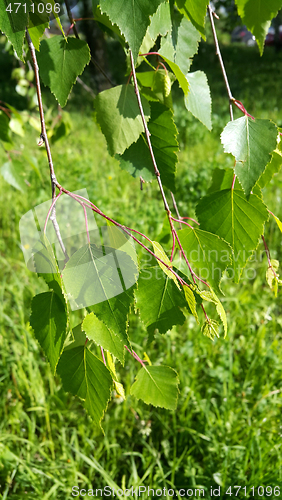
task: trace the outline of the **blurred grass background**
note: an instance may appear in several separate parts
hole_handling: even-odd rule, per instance
[[[141,354],[145,349],[153,362],[167,364],[179,371],[180,393],[177,412],[171,412],[148,406],[128,395],[139,366],[127,356],[124,368],[119,367],[120,378],[125,386],[127,397],[125,401],[113,397],[103,422],[105,436],[95,427],[77,399],[63,392],[59,377],[53,377],[42,351],[28,327],[31,296],[45,290],[44,282],[26,269],[20,248],[19,219],[32,207],[50,199],[49,173],[44,149],[37,148],[38,133],[27,127],[25,138],[15,137],[16,149],[33,160],[38,169],[31,167],[27,161],[21,161],[27,185],[25,195],[8,185],[0,175],[0,349],[0,499],[71,499],[71,488],[75,485],[86,488],[112,487],[127,488],[143,485],[153,488],[205,488],[205,498],[210,498],[210,486],[223,488],[221,498],[231,498],[223,493],[231,484],[250,487],[282,485],[282,440],[281,405],[282,335],[281,294],[275,299],[265,282],[266,256],[249,265],[256,270],[254,279],[244,279],[239,286],[225,281],[223,303],[227,312],[229,330],[227,339],[211,341],[203,336],[193,317],[189,317],[183,327],[175,328],[165,336],[159,335],[147,350],[145,329],[133,314],[129,328],[136,350]],[[104,139],[93,118],[93,98],[77,84],[66,110],[70,113],[72,128],[67,138],[55,142],[51,147],[58,180],[70,190],[86,187],[91,200],[110,216],[153,237],[161,231],[164,215],[156,183],[148,184],[140,192],[139,183],[120,169],[117,161],[108,155]],[[179,91],[174,88],[175,118],[179,131],[180,147],[176,196],[181,214],[193,217],[196,201],[207,192],[214,167],[231,166],[232,161],[222,150],[219,135],[229,119],[227,98],[217,59],[212,44],[202,44],[191,71],[201,69],[207,72],[213,100],[213,130],[211,134],[185,110]],[[234,97],[242,101],[249,112],[259,118],[271,118],[282,127],[281,93],[282,54],[269,47],[260,59],[257,49],[235,45],[225,45],[222,52]],[[10,79],[13,58],[1,51],[2,70],[0,77],[1,99],[20,109],[23,103]],[[281,218],[281,200],[282,178],[280,173],[265,190],[265,200],[271,210]],[[265,236],[273,258],[281,258],[281,233],[271,220],[266,227]],[[56,103],[45,93],[45,102],[56,110]],[[0,164],[8,160],[5,152],[0,149]],[[91,83],[86,71],[82,78]],[[13,158],[21,156],[11,152]]]

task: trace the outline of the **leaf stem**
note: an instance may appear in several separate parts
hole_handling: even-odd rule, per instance
[[[107,366],[105,358],[104,351],[103,347],[101,345],[100,349],[101,347],[101,353],[104,365]]]
[[[132,350],[132,352],[126,345],[124,346],[131,355],[143,366],[141,367],[145,367],[145,364],[144,363],[135,352],[135,351]]]
[[[170,218],[176,222],[181,223],[179,224],[184,224],[188,226],[192,229],[194,229],[191,225],[186,222],[182,220],[180,220],[172,217]]]

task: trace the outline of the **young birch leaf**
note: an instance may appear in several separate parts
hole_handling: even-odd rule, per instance
[[[263,234],[264,223],[268,218],[268,212],[266,207],[262,201],[255,195],[250,195],[248,201],[241,190],[223,189],[225,190],[215,192],[201,199],[196,208],[196,213],[202,228],[206,229],[219,236],[229,243],[233,250],[233,257],[232,268],[227,268],[230,274],[232,270],[233,278],[238,282],[248,259],[257,247],[261,234]]]
[[[58,35],[42,41],[40,51],[37,55],[40,75],[44,85],[48,86],[62,107],[66,105],[71,90],[78,76],[81,75],[85,67],[90,62],[90,53],[88,45],[85,41],[70,37],[66,40],[62,37]]]
[[[57,371],[61,378],[64,390],[76,395],[84,401],[84,406],[96,424],[100,425],[101,420],[111,395],[112,383],[112,378],[109,371],[101,361],[84,346],[78,346],[76,347],[71,344],[62,354],[61,358],[58,365]]]
[[[108,369],[109,369],[113,379],[114,387],[118,396],[119,396],[125,400],[126,398],[124,389],[123,385],[119,382],[118,383],[118,379],[115,368],[115,364],[113,359],[109,351],[106,351],[106,361]]]
[[[172,264],[168,257],[164,251],[160,243],[152,241],[154,252],[157,256],[158,257],[171,268],[172,268]],[[159,265],[163,271],[169,278],[173,279],[173,280],[178,288],[181,289],[179,285],[178,281],[175,275],[163,264],[159,261],[157,261]]]
[[[121,154],[133,143],[135,143],[144,129],[133,85],[120,85],[99,93],[95,100],[95,104],[97,119],[102,131],[106,138],[110,155]],[[148,121],[150,116],[150,108],[147,100],[141,97],[142,104],[146,121]]]
[[[130,393],[138,399],[142,399],[145,403],[171,410],[175,410],[177,406],[179,380],[176,372],[172,368],[165,366],[145,366],[138,373],[135,381],[131,388]]]
[[[173,325],[181,325],[185,322],[185,317],[179,307],[186,307],[186,301],[182,293],[178,289],[173,281],[158,267],[152,267],[144,270],[139,274],[138,287],[135,292],[136,302],[136,306],[140,311],[141,319],[145,325],[149,334],[149,343],[153,340],[155,330],[158,330],[162,335],[172,328]]]
[[[177,139],[177,130],[173,118],[172,111],[162,104],[155,102],[151,102],[151,118],[148,124],[152,146],[163,184],[170,190],[175,191],[175,181],[176,165],[178,161],[177,153],[179,149]],[[134,177],[142,176],[145,181],[150,181],[156,177],[147,143],[142,133],[137,143],[132,145],[119,159],[121,168],[129,172]]]
[[[205,33],[205,20],[207,11],[207,7],[209,3],[209,0],[176,0],[177,6],[180,12],[186,16],[192,22],[195,27],[201,34],[204,40],[206,40]]]
[[[272,214],[281,232],[282,232],[282,223],[279,219],[278,217],[273,214]]]
[[[87,337],[95,342],[99,346],[108,351],[121,361],[122,364],[124,364],[124,346],[122,341],[120,337],[107,328],[107,326],[95,316],[93,312],[85,317],[82,324],[82,328],[86,333]]]
[[[112,23],[117,25],[124,36],[133,54],[134,60],[136,60],[138,55],[139,50],[148,27],[150,23],[150,18],[157,10],[160,4],[166,0],[119,0],[118,2],[114,2],[111,0],[100,0],[100,6],[102,13],[106,13],[110,19]]]
[[[206,320],[202,328],[202,332],[204,336],[206,336],[212,340],[213,341],[215,337],[219,338],[218,329],[219,331],[219,325],[217,321],[212,319],[208,319],[210,320]]]
[[[185,285],[183,285],[184,292],[185,296],[186,299],[190,309],[198,324],[200,324],[199,321],[196,309],[196,300],[194,294],[189,286]]]
[[[270,160],[270,155],[276,146],[277,138],[277,129],[274,123],[268,120],[258,119],[254,120],[247,116],[245,116],[236,120],[229,122],[224,129],[221,135],[221,141],[224,147],[225,153],[232,153],[236,160],[235,172],[247,196],[249,196],[253,188],[263,172],[267,164]]]
[[[224,338],[226,337],[227,333],[227,320],[225,311],[219,299],[212,289],[208,290],[200,291],[199,294],[203,300],[214,303],[215,304],[218,315],[219,315],[224,327]]]
[[[31,0],[28,0],[22,3],[15,0],[11,0],[11,2],[7,0],[0,0],[0,30],[6,35],[8,39],[11,43],[18,56],[22,61],[24,60],[23,51],[23,46],[26,26],[28,25],[28,13],[30,9],[31,5]],[[10,3],[12,13],[6,10]]]
[[[61,354],[66,336],[67,317],[65,308],[63,302],[63,298],[58,296],[53,290],[35,296],[32,301],[30,323],[36,337],[44,351],[50,363],[53,373],[55,373],[57,364]]]
[[[238,10],[238,12],[243,22],[256,38],[259,48],[261,56],[264,48],[264,41],[271,23],[271,21],[282,7],[282,0],[235,0]]]
[[[274,293],[275,297],[277,297],[278,288],[278,284],[281,284],[282,282],[279,278],[279,274],[277,274],[277,272],[279,268],[279,261],[275,259],[271,259],[270,264],[271,264],[268,268],[266,272],[266,280],[270,288]]]
[[[200,71],[197,71],[193,73],[188,73],[186,76],[189,86],[189,91],[188,95],[184,99],[186,108],[189,111],[206,126],[209,131],[212,127],[211,118],[211,100],[210,89],[208,83],[207,78],[204,72]]]
[[[221,292],[219,285],[224,271],[230,262],[231,260],[231,249],[228,243],[222,239],[217,235],[211,233],[200,229],[193,229],[188,227],[181,230],[178,233],[181,244],[191,265],[199,269],[199,273],[201,278],[206,281],[219,293]]]

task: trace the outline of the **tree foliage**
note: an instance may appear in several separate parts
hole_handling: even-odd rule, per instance
[[[20,59],[29,65],[20,79],[22,83],[35,75],[40,121],[40,143],[45,144],[51,176],[52,198],[49,209],[40,215],[36,206],[37,222],[31,220],[24,230],[31,243],[28,265],[46,281],[50,290],[33,297],[30,324],[53,370],[60,375],[64,389],[79,397],[95,422],[99,425],[114,389],[124,397],[123,385],[117,380],[115,363],[124,364],[126,355],[131,354],[141,366],[130,393],[146,403],[173,410],[177,405],[179,379],[172,368],[160,365],[152,366],[147,357],[145,361],[133,350],[128,332],[129,313],[135,308],[146,328],[149,343],[153,340],[156,330],[163,335],[175,325],[182,325],[190,313],[202,326],[202,333],[212,339],[227,331],[226,313],[220,300],[222,278],[226,272],[238,283],[246,264],[257,247],[271,212],[264,203],[262,190],[281,167],[280,131],[272,121],[252,117],[228,89],[227,102],[241,109],[243,116],[226,124],[221,136],[224,151],[234,156],[234,169],[215,170],[209,194],[197,203],[197,221],[178,213],[175,181],[179,149],[177,128],[174,121],[171,87],[175,84],[183,90],[183,106],[210,130],[212,126],[211,97],[207,78],[203,71],[190,72],[190,66],[201,38],[205,40],[206,10],[214,29],[213,13],[206,0],[134,0],[92,2],[95,22],[119,41],[127,57],[128,71],[123,84],[101,91],[94,100],[95,117],[106,139],[109,154],[118,158],[121,168],[144,182],[157,182],[167,218],[166,230],[170,237],[170,251],[133,228],[120,224],[78,192],[72,193],[58,182],[60,172],[55,172],[49,140],[53,134],[54,140],[67,129],[67,119],[62,129],[46,130],[47,117],[44,113],[40,89],[40,81],[51,90],[61,107],[66,105],[73,86],[91,60],[89,45],[80,38],[70,13],[70,22],[75,34],[63,32],[57,4],[44,2],[45,11],[41,14],[37,3],[25,2],[25,9],[17,3],[0,1],[0,27]],[[256,37],[262,54],[266,29],[282,4],[282,0],[260,1],[236,0],[238,11],[243,21]],[[0,112],[0,139],[6,151],[12,148],[12,132],[22,136],[24,127],[23,116],[7,102]],[[1,167],[1,173],[11,188],[26,191],[17,162],[9,160]],[[268,264],[265,278],[276,296],[280,282],[278,273],[279,261],[272,260],[264,238]],[[71,229],[67,229],[68,212],[63,212],[65,200],[75,203],[82,215]],[[147,266],[137,258],[134,243],[155,258],[155,264]],[[71,310],[84,309],[84,320],[71,331],[69,319]],[[61,31],[61,35],[45,36],[44,32],[53,14]],[[205,302],[214,304],[214,319],[207,316]],[[93,214],[105,223],[100,229],[92,218]],[[168,204],[170,190],[174,204]],[[47,5],[52,5],[52,12],[47,12]],[[281,231],[281,222],[274,217]],[[38,121],[32,123],[38,131]]]

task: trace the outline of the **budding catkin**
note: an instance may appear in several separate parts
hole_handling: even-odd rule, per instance
[[[163,89],[164,103],[167,107],[172,108],[171,86],[171,81],[169,76],[167,72],[166,72],[164,76],[163,87]]]

